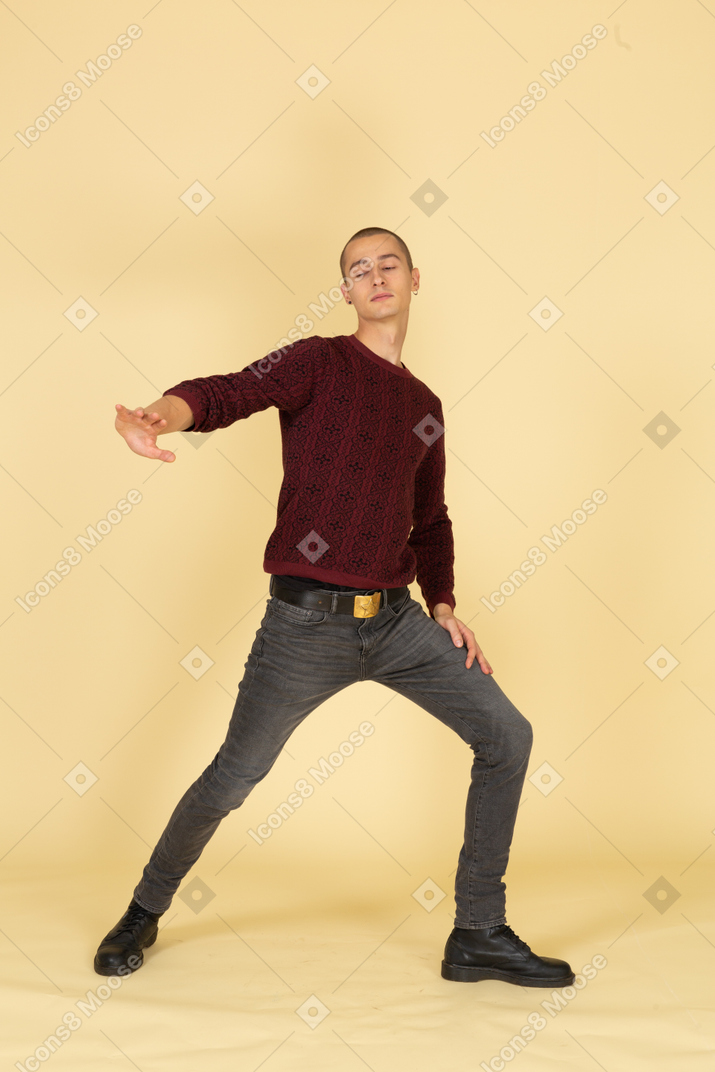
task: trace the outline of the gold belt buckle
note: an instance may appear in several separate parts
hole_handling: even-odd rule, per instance
[[[353,615],[360,618],[367,618],[376,615],[380,608],[380,603],[381,591],[379,590],[370,595],[355,595],[354,600],[354,608]]]

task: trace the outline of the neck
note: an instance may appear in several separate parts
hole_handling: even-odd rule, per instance
[[[360,319],[358,329],[354,332],[354,336],[374,353],[399,367],[401,366],[401,354],[407,329],[407,316],[395,323],[387,322],[371,322]]]

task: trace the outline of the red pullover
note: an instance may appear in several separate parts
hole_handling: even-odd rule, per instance
[[[445,450],[442,406],[439,398],[406,368],[397,366],[374,353],[354,336],[323,337],[315,335],[296,341],[237,372],[185,380],[163,392],[183,398],[193,411],[194,423],[188,431],[211,432],[273,405],[279,410],[284,475],[277,506],[277,523],[266,545],[263,567],[266,573],[313,578],[328,584],[377,589],[406,586],[416,578],[431,616],[436,603],[447,603],[454,609],[454,548],[451,522],[444,499]]]

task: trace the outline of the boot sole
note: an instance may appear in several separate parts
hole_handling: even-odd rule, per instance
[[[95,955],[94,966],[95,973],[105,976],[126,976],[125,972],[119,973],[116,969],[106,967],[99,965]],[[141,959],[134,969],[127,963],[125,967],[129,968],[130,974],[136,971],[144,964],[144,957],[141,949],[138,954]],[[148,948],[156,942],[158,935],[158,928],[157,931],[151,939],[141,948]]]
[[[557,988],[570,985],[575,981],[575,974],[547,980],[524,976],[514,973],[503,972],[493,969],[488,969],[456,965],[443,961],[441,967],[441,976],[449,981],[472,982],[490,979],[494,979],[529,987],[548,987]]]

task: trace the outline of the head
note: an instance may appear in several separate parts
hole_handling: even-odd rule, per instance
[[[416,293],[419,287],[419,270],[413,267],[411,256],[406,244],[398,235],[384,228],[372,227],[360,230],[349,239],[340,256],[341,278],[348,281],[341,284],[341,290],[347,303],[354,305],[359,319],[382,320],[408,312],[412,292]],[[376,295],[385,293],[391,295],[373,302]]]

